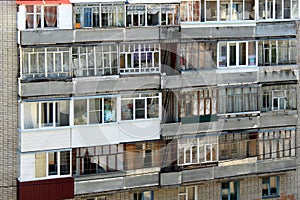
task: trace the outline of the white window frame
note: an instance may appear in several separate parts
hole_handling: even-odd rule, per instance
[[[218,156],[218,151],[217,143],[212,143],[214,144],[205,144],[204,147],[204,162],[216,162],[216,160],[213,160],[213,146],[217,147],[216,150],[217,148],[217,158]],[[207,149],[208,146],[209,148],[210,160],[207,160],[207,156],[206,155],[208,154]]]
[[[181,2],[181,8],[182,8],[182,6],[184,6],[185,5],[185,10],[182,9],[180,9],[181,10],[181,13],[184,12],[183,16],[185,16],[185,14],[188,20],[185,20],[181,22],[201,22],[201,17],[203,17],[201,16],[202,15],[202,12],[201,12],[201,6],[203,5],[201,4],[201,0],[182,0],[187,3],[187,4],[182,4],[182,2]],[[194,2],[196,2],[199,3],[199,8],[198,8],[199,9],[199,13],[198,14],[199,15],[199,20],[196,20],[194,19]],[[191,4],[191,6],[188,6],[188,10],[187,10],[187,4]],[[191,18],[191,20],[189,20]]]
[[[241,13],[236,13],[234,16],[233,12],[233,8],[232,10],[234,4],[237,4],[237,1],[229,0],[231,1],[226,2],[228,6],[228,10],[226,11],[229,13],[222,13],[221,6],[222,1],[219,0],[215,1],[216,3],[217,10],[210,10],[210,14],[211,16],[212,14],[211,13],[214,13],[214,19],[208,14],[208,9],[212,9],[211,8],[207,6],[207,2],[212,2],[209,0],[205,0],[204,3],[204,21],[207,22],[223,22],[242,21],[255,20],[256,16],[255,11],[257,9],[249,7],[250,9],[251,10],[247,10],[245,9],[247,1],[245,0],[241,1],[242,9]],[[254,19],[250,19],[251,16]],[[213,19],[213,20],[207,20],[209,19]],[[254,0],[253,3],[254,5]]]
[[[160,109],[161,95],[160,93],[154,93],[150,94],[139,94],[135,97],[121,97],[121,102],[124,101],[132,101],[133,106],[132,109],[133,113],[131,113],[132,115],[132,119],[122,119],[122,117],[121,117],[121,121],[139,120],[152,119],[160,119],[161,113]],[[157,105],[159,108],[157,112],[158,112],[158,116],[154,118],[148,118],[148,109],[147,100],[149,99],[158,99],[158,105]],[[136,100],[144,100],[145,103],[144,108],[144,118],[140,118],[136,119]],[[123,112],[125,111],[122,111],[122,102],[121,104],[121,116]]]
[[[178,25],[178,21],[179,15],[178,17],[179,4],[162,4],[161,7],[161,15],[159,25],[164,25],[168,26],[169,25]],[[162,21],[163,17],[164,14],[165,16],[166,22]],[[170,21],[168,15],[172,15],[171,19]]]
[[[177,160],[177,164],[181,166],[195,164],[199,164],[203,163],[203,164],[207,163],[216,162],[219,160],[219,153],[218,142],[216,141],[209,141],[209,139],[205,140],[206,141],[201,141],[202,138],[182,138],[184,139],[180,139],[176,142],[178,142],[177,155],[178,155]],[[210,156],[211,154],[211,160],[206,160],[206,149],[207,145],[211,147]],[[193,156],[193,147],[197,148],[196,149],[196,160],[195,162],[192,160]],[[213,155],[212,151],[213,147],[215,147],[216,155],[216,160],[213,160]],[[180,156],[181,156],[180,152],[183,148],[183,163],[180,163]],[[189,157],[190,162],[187,162],[187,156],[186,152],[189,151],[190,159]],[[186,140],[186,143],[181,143],[180,140]],[[209,137],[211,136],[206,136]],[[192,141],[194,140],[195,142]]]
[[[286,39],[282,40],[264,40],[257,42],[259,43],[260,51],[258,50],[260,54],[257,60],[259,59],[261,60],[259,64],[264,66],[281,65],[285,63],[281,63],[279,55],[282,48],[279,44],[279,41],[283,41],[287,42],[286,51],[287,49],[288,57],[287,64],[285,65],[290,65],[294,63],[291,61],[295,60],[295,61],[294,61],[296,65],[296,58],[293,59],[292,55],[294,54],[292,52],[296,50],[295,48],[295,44],[291,43],[297,41],[294,39]],[[269,62],[266,62],[265,59],[266,56],[268,56]],[[273,57],[271,56],[276,56],[275,59],[275,64],[272,60]],[[275,48],[275,55],[272,55],[272,50],[274,50]],[[265,55],[266,50],[268,50],[268,54],[270,55]],[[272,46],[272,42],[275,43],[275,46]],[[265,45],[268,45],[268,47],[265,47]]]
[[[45,165],[47,166],[45,168],[46,172],[46,176],[44,177],[36,177],[36,172],[34,172],[34,175],[35,179],[55,178],[62,177],[67,177],[71,176],[72,172],[72,151],[70,150],[58,150],[60,151],[56,151],[38,152],[34,154],[36,155],[38,153],[46,153]],[[61,175],[60,176],[61,171],[60,167],[61,163],[60,164],[61,159],[60,158],[60,153],[62,152],[69,152],[69,159],[70,157],[69,164],[70,165],[69,172],[70,172],[69,174]],[[57,174],[55,175],[49,175],[49,153],[52,153],[55,152],[57,153]],[[36,162],[36,158],[34,158],[34,169],[35,171]]]
[[[285,0],[281,0],[281,3],[279,4],[281,7],[281,14],[280,18],[277,18],[276,13],[277,15],[276,4],[276,0],[262,0],[258,2],[258,8],[261,9],[260,6],[260,4],[264,4],[265,8],[264,10],[259,10],[258,14],[257,12],[258,19],[262,21],[265,20],[286,20],[295,19],[299,18],[299,5],[300,7],[299,1],[297,1],[289,0],[290,6],[290,8],[288,8],[289,12],[288,14],[289,16],[287,19],[285,16]],[[273,14],[273,16],[270,16],[271,11]],[[297,2],[296,6],[293,5],[295,5],[294,2]]]
[[[125,16],[125,8],[124,4],[119,4],[115,3],[109,4],[104,3],[99,4],[95,3],[96,4],[91,3],[89,4],[75,4],[75,15],[79,14],[80,22],[75,21],[75,28],[87,28],[85,29],[94,28],[113,27],[117,27],[124,26]],[[118,22],[117,26],[114,26],[112,20],[113,19],[107,19],[107,25],[103,25],[102,20],[102,8],[106,8],[107,7],[112,7],[113,11],[115,9],[116,22]],[[83,9],[88,8],[92,10],[91,15],[92,15],[91,20],[91,26],[85,26],[84,18],[85,14]],[[99,23],[97,26],[93,24],[93,13],[96,13],[99,21]],[[119,23],[119,13],[123,13],[122,17],[122,21],[123,22]],[[120,6],[123,6],[123,12],[120,12]],[[114,12],[109,12],[108,15],[110,15]],[[111,11],[111,9],[106,9],[109,11]]]
[[[273,111],[280,110],[285,110],[286,108],[286,101],[287,103],[286,98],[287,100],[286,90],[273,90],[272,93],[272,109]],[[283,95],[275,95],[276,91],[277,93],[279,92],[283,92]],[[277,100],[278,107],[275,107],[275,100]],[[283,108],[281,108],[281,101],[283,101]]]
[[[86,76],[100,76],[118,74],[118,67],[119,63],[118,54],[118,47],[119,46],[111,44],[113,45],[90,46],[88,46],[72,47],[72,53],[73,65],[74,75],[79,77]],[[109,48],[108,52],[105,48]],[[116,63],[115,67],[112,63]],[[82,49],[85,52],[81,52]],[[115,62],[114,62],[114,58],[116,59]],[[104,62],[107,60],[109,62]],[[98,62],[100,61],[101,63]]]
[[[21,103],[21,119],[22,123],[21,124],[21,128],[22,130],[27,129],[40,129],[55,128],[66,127],[64,126],[57,126],[56,123],[56,111],[60,111],[56,109],[57,104],[60,102],[65,102],[69,103],[69,125],[67,126],[70,126],[71,118],[71,105],[70,100],[63,100],[61,101],[49,101],[31,102],[25,102]],[[37,123],[38,123],[36,128],[25,128],[25,109],[24,107],[26,103],[33,103],[36,107],[37,105],[37,113],[35,113],[37,116]],[[46,103],[47,105],[51,103],[53,104],[52,111],[51,111],[53,115],[52,118],[53,123],[49,123],[49,125],[47,126],[42,126],[42,104],[44,104]]]
[[[249,66],[249,47],[248,43],[251,42],[255,42],[253,41],[232,41],[228,42],[223,41],[219,42],[218,41],[217,56],[217,67],[220,69],[224,68],[228,68],[251,67],[257,67],[257,63],[257,59],[256,60],[256,64],[254,65]],[[240,65],[239,62],[239,57],[240,51],[239,53],[240,45],[240,44],[245,43],[246,45],[246,54],[245,52],[246,59],[245,57],[246,62],[244,65]],[[225,43],[226,45],[226,66],[220,66],[220,57],[221,51],[220,53],[221,44],[223,47]],[[230,45],[233,44],[237,47],[235,47],[236,51],[235,58],[235,65],[230,65]],[[256,50],[257,48],[257,41],[256,43]],[[256,54],[255,52],[256,57],[257,58],[257,52]]]
[[[28,14],[33,15],[33,28],[26,28],[27,30],[34,29],[58,29],[59,25],[59,6],[57,5],[48,4],[46,5],[26,5],[25,8],[25,28],[26,26],[26,17]],[[57,16],[56,14],[56,26],[54,27],[45,27],[44,22],[44,8],[47,7],[51,7],[54,6],[56,7]],[[27,13],[26,10],[26,6],[33,6],[34,8],[34,9],[33,13]],[[41,27],[37,27],[37,15],[38,15],[42,15],[40,17],[41,23]],[[41,12],[38,14],[37,11],[37,7],[39,7],[41,8]]]
[[[160,70],[161,65],[161,61],[160,44],[152,43],[148,43],[150,44],[124,44],[120,45],[120,57],[124,55],[124,68],[120,68],[120,73],[158,73],[162,70]],[[142,61],[142,54],[145,54],[147,59],[149,53],[152,59],[150,64],[149,66],[147,61],[145,65],[144,65]],[[135,55],[137,55],[138,59],[138,66],[135,66],[134,61]],[[158,54],[158,66],[155,62],[155,54]],[[130,62],[131,64],[129,67],[128,63],[128,59],[129,59],[131,58]]]
[[[73,101],[74,108],[72,109],[73,111],[74,116],[73,121],[75,126],[90,125],[101,124],[105,124],[118,122],[117,112],[118,108],[118,97],[116,96],[111,96],[107,97],[100,97],[82,98],[75,98],[71,101]],[[86,117],[86,123],[75,124],[75,102],[77,100],[82,100],[86,102],[86,115],[88,115],[83,117]],[[110,99],[115,102],[115,109],[112,109],[112,114],[114,117],[112,121],[110,122],[105,121],[105,109],[104,100],[106,99]],[[102,111],[101,114],[102,115],[101,118],[102,122],[96,123],[90,123],[90,113],[97,111]],[[90,110],[90,105],[89,107],[90,101],[91,100],[96,100],[94,99],[99,99],[101,102],[101,106],[100,110]]]
[[[29,48],[21,49],[21,53],[22,57],[21,62],[21,68],[20,72],[22,78],[28,78],[49,77],[60,77],[71,76],[71,49],[67,47],[60,47],[54,48],[50,47],[48,48]],[[42,66],[33,66],[31,62],[31,56],[33,56],[33,54],[36,58],[36,64],[39,65],[40,56],[43,57],[44,62]],[[49,54],[52,54],[53,62],[53,72],[50,73],[48,67],[49,64],[48,57]],[[61,68],[57,70],[56,63],[56,55],[60,53],[60,64]],[[68,56],[68,61],[67,59],[68,66],[64,66],[65,63],[64,63],[66,55]],[[31,72],[33,71],[33,67],[36,67],[36,72]],[[24,63],[27,62],[26,64]]]
[[[147,24],[147,5],[145,4],[137,4],[133,5],[126,5],[125,8],[126,12],[126,16],[125,18],[126,22],[125,23],[127,27],[140,26],[146,26]],[[135,25],[133,24],[134,20],[134,15],[138,15],[138,25]],[[127,24],[127,16],[129,16],[131,20],[131,24]],[[144,7],[144,11],[138,9],[136,9],[140,7]],[[144,21],[141,20],[143,14],[144,16]]]

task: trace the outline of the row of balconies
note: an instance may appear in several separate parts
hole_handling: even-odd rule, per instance
[[[234,69],[229,69],[225,74],[223,70],[212,70],[190,71],[183,72],[177,75],[148,75],[124,77],[116,76],[80,78],[64,79],[67,81],[51,81],[29,82],[25,82],[19,81],[19,96],[26,97],[56,95],[75,95],[94,94],[112,92],[116,92],[124,90],[143,90],[172,89],[189,87],[202,86],[204,87],[208,85],[214,86],[219,85],[227,85],[257,83],[280,82],[289,82],[297,81],[298,74],[297,65],[289,65],[291,66],[263,67],[247,70],[247,68],[239,71]]]
[[[115,175],[111,174],[107,177],[100,175],[92,177],[91,176],[74,178],[75,192],[74,190],[75,195],[80,195],[90,193],[96,193],[135,188],[156,186],[167,187],[177,186],[183,184],[188,184],[194,182],[207,181],[215,179],[222,179],[230,177],[244,176],[247,175],[269,173],[271,172],[276,173],[280,173],[281,171],[292,170],[296,168],[297,162],[294,158],[279,160],[275,161],[273,160],[266,160],[258,162],[254,160],[252,161],[248,160],[244,164],[242,159],[236,164],[229,164],[225,166],[211,167],[196,169],[185,170],[181,172],[160,173],[156,170],[133,175],[116,173]]]
[[[156,40],[164,40],[167,42],[176,42],[180,39],[205,39],[209,38],[213,39],[226,38],[240,38],[241,34],[243,38],[252,37],[267,37],[274,36],[272,37],[281,36],[296,36],[297,24],[292,21],[282,23],[278,22],[260,23],[252,25],[242,26],[220,27],[214,27],[208,26],[204,27],[194,26],[191,27],[185,26],[181,28],[177,26],[163,27],[142,27],[124,28],[98,29],[86,29],[64,30],[60,30],[56,29],[52,30],[34,31],[19,31],[18,40],[20,45],[52,44],[72,43],[106,41],[130,41],[135,40],[139,41]]]

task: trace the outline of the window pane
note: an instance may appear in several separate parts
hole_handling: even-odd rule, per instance
[[[46,153],[36,153],[35,156],[35,177],[37,178],[41,177],[45,177],[46,175]]]
[[[277,177],[270,177],[270,195],[277,195],[278,194],[277,187]]]
[[[60,175],[66,175],[70,174],[70,152],[68,151],[63,151],[61,152],[60,153]]]
[[[147,118],[158,118],[159,116],[159,99],[157,98],[148,98],[147,101]]]
[[[56,175],[58,174],[57,169],[58,171],[57,166],[57,152],[49,152],[48,155],[48,175]]]
[[[206,1],[206,21],[217,21],[217,1]]]
[[[250,66],[256,65],[256,42],[248,42],[248,65],[252,65]]]
[[[144,119],[145,117],[145,99],[136,99],[135,102],[135,118],[138,119]]]
[[[115,171],[117,169],[116,166],[116,156],[114,155],[109,155],[108,158],[108,171]]]
[[[47,102],[43,103],[41,103],[41,125],[42,127],[53,126],[53,113],[54,115],[53,111],[54,107],[53,109],[55,103]]]
[[[246,65],[246,43],[239,43],[239,65]]]
[[[104,121],[105,123],[114,122],[116,121],[116,100],[112,98],[105,98],[104,101]]]
[[[211,161],[212,157],[211,159],[211,145],[206,145],[206,161]]]
[[[230,200],[237,200],[238,199],[237,196],[237,192],[236,189],[237,191],[237,186],[236,182],[230,182]]]
[[[45,6],[44,9],[44,27],[56,27],[57,25],[57,7],[55,6]]]
[[[124,120],[132,120],[133,118],[133,100],[122,100],[121,103],[121,111],[122,111],[121,115],[121,119]]]
[[[219,54],[219,67],[227,67],[227,43],[220,43],[220,47],[219,52],[220,56]]]
[[[188,187],[188,200],[194,200],[195,198],[195,187]]]
[[[69,113],[70,108],[69,101],[60,101],[56,103],[57,108],[56,111],[56,126],[69,126],[69,115],[70,111]]]
[[[237,52],[236,51],[236,44],[234,43],[230,43],[229,46],[229,64],[230,66],[234,66],[237,65],[237,61],[236,56]]]
[[[74,125],[82,125],[87,123],[87,100],[74,100]]]
[[[24,127],[25,129],[38,128],[38,124],[39,108],[39,104],[37,103],[24,103],[24,112],[23,110],[24,116]]]
[[[89,124],[95,124],[102,123],[102,99],[100,98],[96,98],[94,99],[89,99]]]
[[[263,184],[262,187],[262,196],[264,197],[265,196],[269,196],[268,188],[268,184]]]
[[[152,191],[145,191],[147,192],[143,192],[143,200],[152,200],[153,199],[152,195]]]
[[[84,27],[92,27],[92,8],[84,8]]]

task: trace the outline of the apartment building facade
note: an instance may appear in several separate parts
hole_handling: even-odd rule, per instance
[[[1,2],[3,10],[7,13],[7,18],[3,18],[2,44],[3,69],[1,73],[4,97],[1,102],[3,125],[3,136],[10,141],[1,140],[4,154],[13,155],[11,159],[3,157],[4,168],[15,166],[14,174],[4,170],[1,176],[5,181],[3,189],[11,199],[127,199],[139,200],[174,199],[220,199],[224,200],[251,199],[299,199],[298,135],[299,79],[298,61],[300,1],[262,0],[215,0],[167,0],[163,1],[151,0],[18,0]]]

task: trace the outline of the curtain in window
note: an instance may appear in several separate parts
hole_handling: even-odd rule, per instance
[[[35,154],[35,176],[36,178],[41,177],[45,177],[46,175],[46,153],[39,153]]]
[[[34,6],[26,6],[26,14],[27,12],[26,17],[26,24],[28,28],[33,28],[34,26],[34,13],[33,15],[34,11]]]
[[[46,6],[48,7],[44,7],[44,17],[46,24],[45,22],[45,26],[50,27],[56,27],[57,15],[57,7],[55,6]]]

